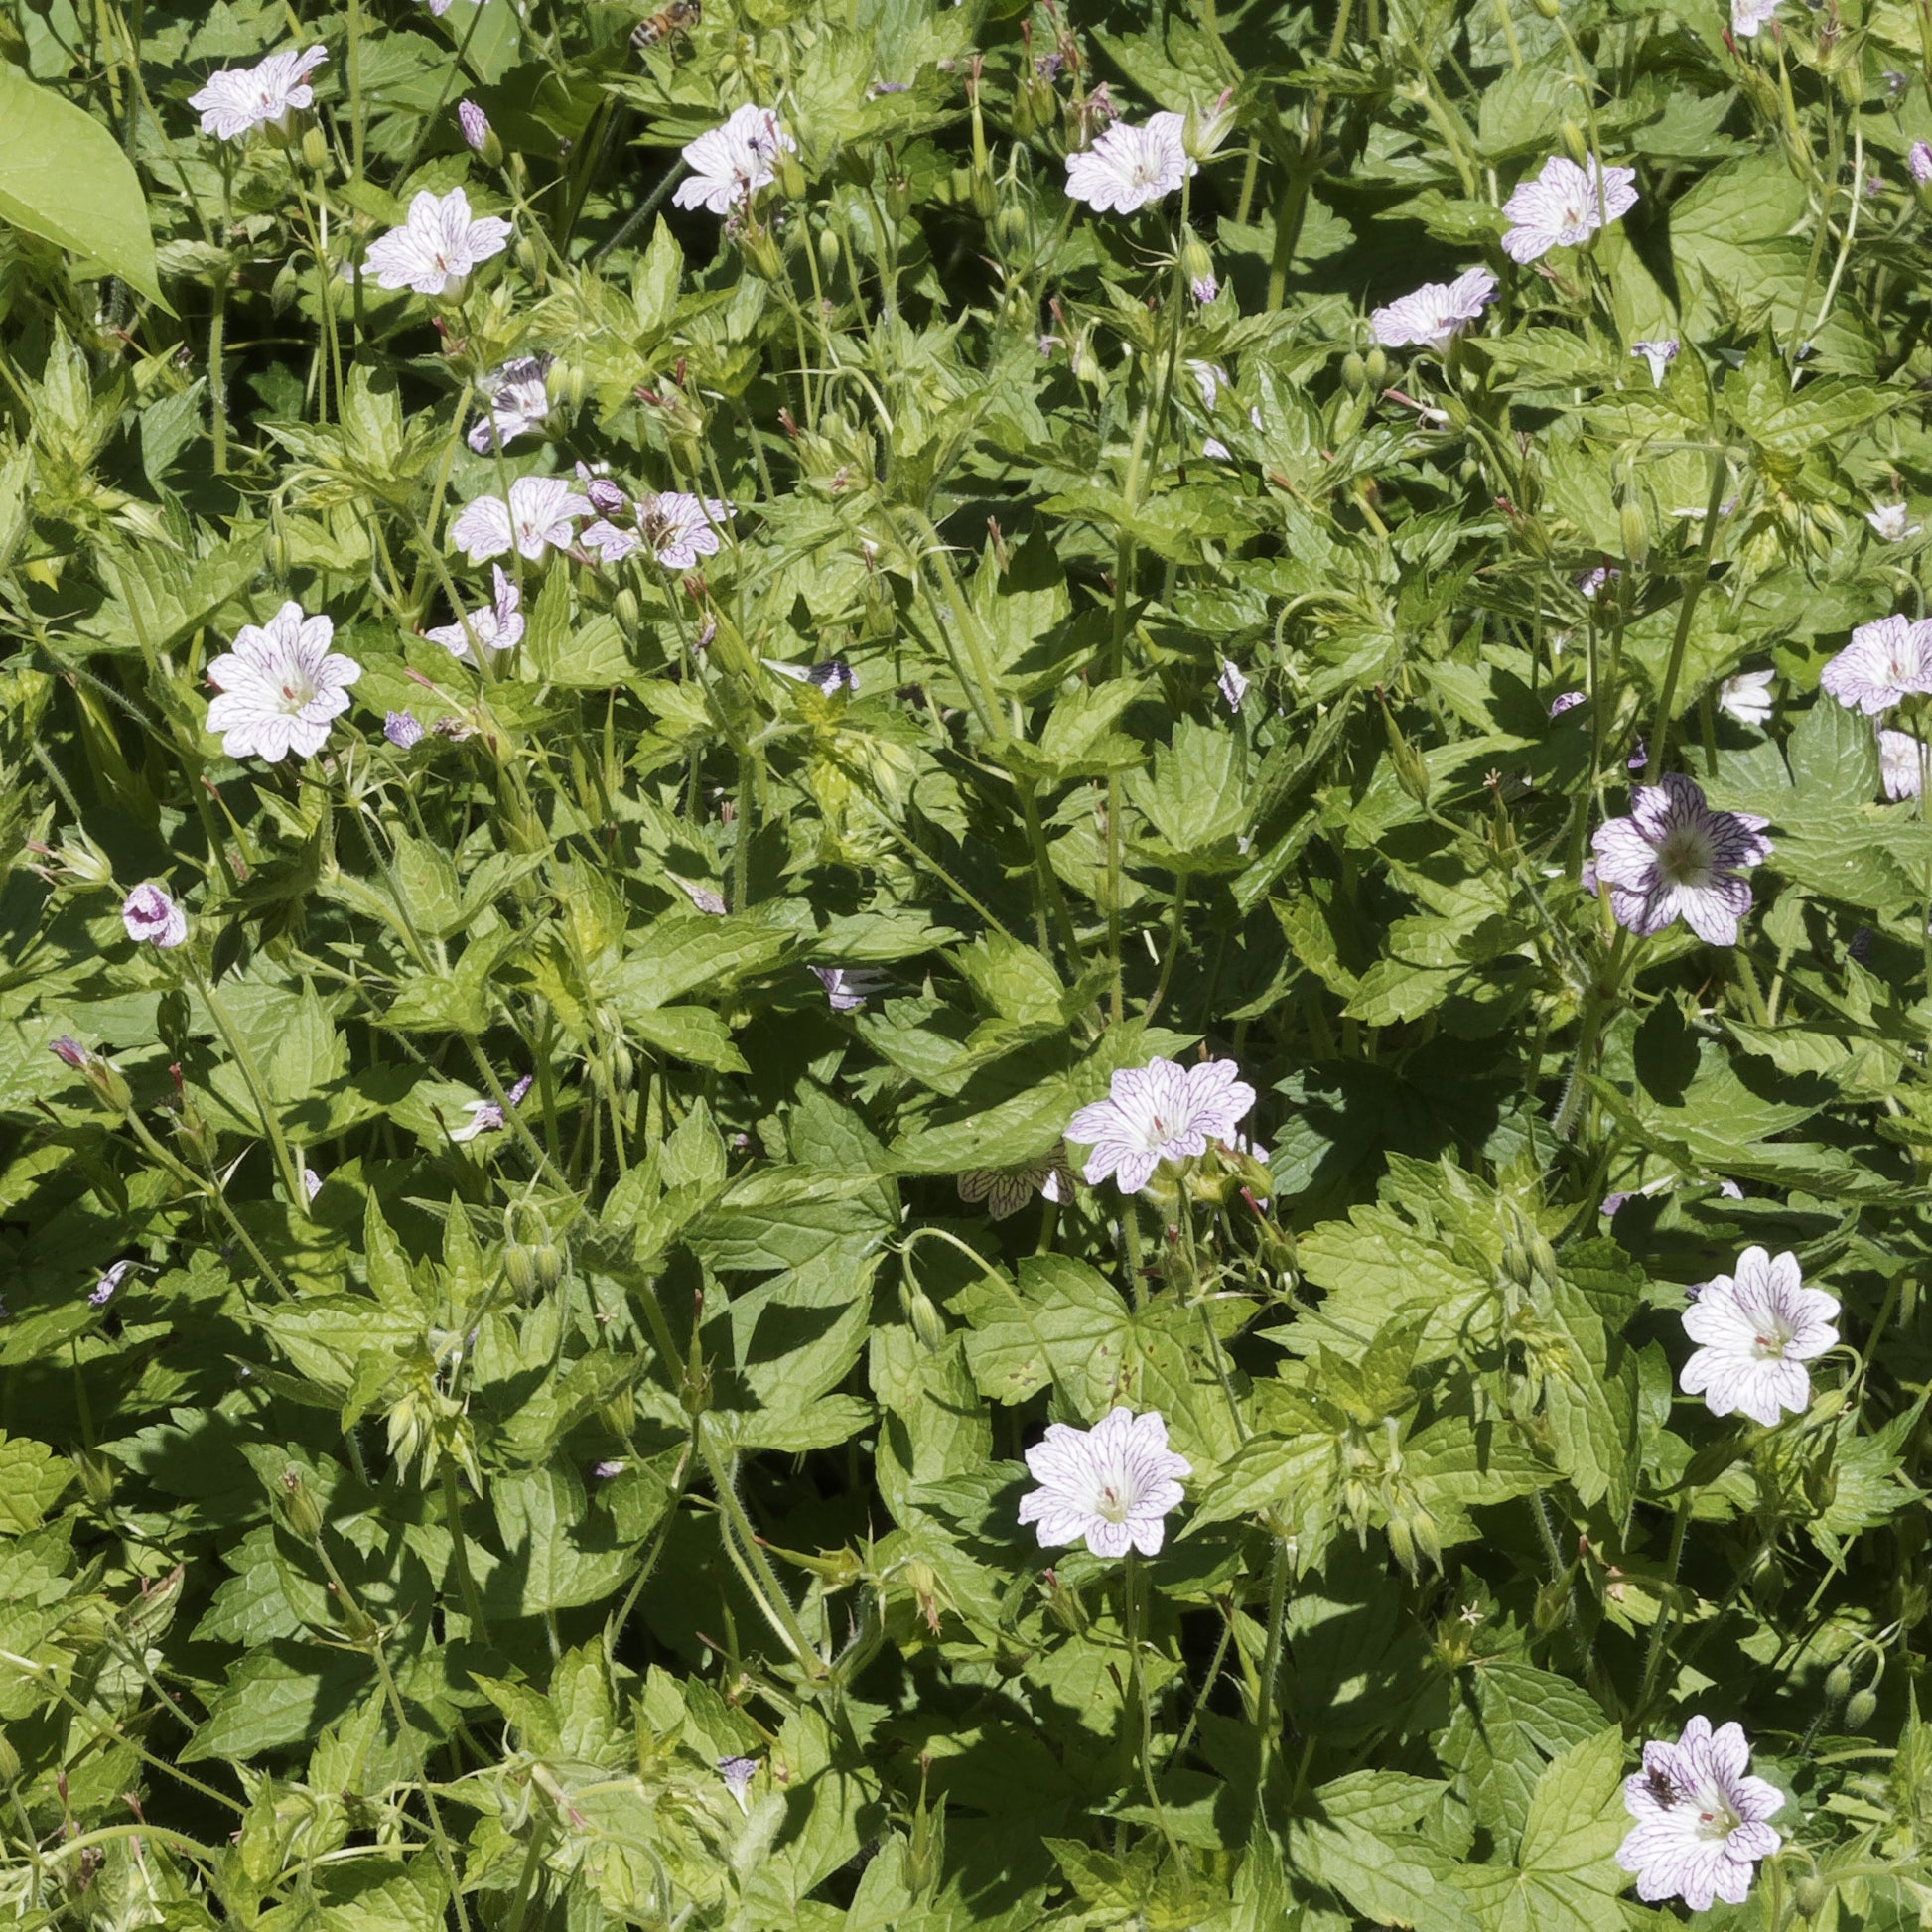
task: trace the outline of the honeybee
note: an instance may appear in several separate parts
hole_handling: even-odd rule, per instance
[[[671,0],[669,4],[656,14],[638,24],[630,36],[630,46],[639,54],[688,33],[696,26],[702,15],[702,0]]]

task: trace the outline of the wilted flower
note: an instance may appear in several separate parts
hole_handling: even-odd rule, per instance
[[[862,968],[827,968],[811,966],[807,969],[819,980],[832,1011],[838,1013],[854,1011],[864,1007],[869,999],[882,990],[888,982],[886,975],[875,970]]]
[[[1706,1717],[1694,1716],[1675,1744],[1654,1739],[1643,1746],[1643,1769],[1624,1781],[1624,1803],[1635,1824],[1618,1849],[1617,1862],[1623,1870],[1636,1874],[1638,1896],[1647,1903],[1679,1896],[1694,1912],[1708,1909],[1716,1898],[1734,1904],[1744,1901],[1758,1861],[1775,1853],[1781,1837],[1766,1821],[1783,1805],[1782,1794],[1766,1781],[1746,1774],[1749,1745],[1739,1725],[1730,1722],[1714,1732]]]
[[[86,1297],[89,1306],[97,1310],[106,1306],[133,1265],[132,1259],[123,1259],[110,1266],[98,1279],[95,1286]]]
[[[1586,702],[1586,694],[1581,691],[1567,691],[1558,694],[1551,702],[1549,708],[1549,715],[1552,721]]]
[[[1932,145],[1923,140],[1912,142],[1908,151],[1907,162],[1908,170],[1914,183],[1920,185],[1932,184]]]
[[[1740,724],[1760,728],[1768,722],[1772,713],[1771,688],[1775,674],[1772,670],[1739,671],[1723,680],[1716,695],[1716,707]]]
[[[747,1810],[746,1793],[759,1767],[758,1759],[739,1756],[718,1759],[716,1770],[742,1812]]]
[[[1764,860],[1773,847],[1760,833],[1768,821],[1755,815],[1712,809],[1696,782],[1684,774],[1666,773],[1659,784],[1634,788],[1630,816],[1611,820],[1597,829],[1592,842],[1599,880],[1610,887],[1612,913],[1620,924],[1644,936],[1658,933],[1681,916],[1701,938],[1716,944],[1735,944],[1739,920],[1750,904],[1750,888],[1739,872]]]
[[[187,939],[188,925],[186,913],[163,888],[152,884],[143,884],[133,889],[124,900],[121,916],[130,939],[167,949],[181,945]]]
[[[448,1131],[450,1140],[459,1143],[467,1143],[486,1132],[501,1131],[506,1125],[502,1108],[494,1099],[466,1102],[465,1111],[471,1117],[463,1126]],[[512,1108],[518,1107],[532,1083],[531,1076],[526,1075],[519,1078],[509,1089],[506,1097]]]
[[[1807,1362],[1837,1344],[1838,1300],[1821,1290],[1804,1288],[1797,1258],[1789,1251],[1774,1257],[1755,1245],[1739,1255],[1735,1276],[1719,1276],[1697,1286],[1694,1302],[1681,1318],[1687,1335],[1699,1345],[1685,1364],[1680,1380],[1686,1394],[1703,1394],[1712,1414],[1722,1417],[1740,1412],[1766,1427],[1775,1424],[1784,1410],[1802,1414],[1811,1401]]]
[[[692,177],[679,185],[672,198],[675,206],[691,210],[703,207],[721,217],[746,206],[754,193],[776,179],[776,164],[781,153],[796,152],[796,143],[782,127],[774,110],[747,104],[736,109],[722,126],[705,133],[682,149],[682,159],[693,172]]]
[[[491,132],[490,124],[483,109],[474,102],[466,98],[458,103],[457,115],[461,132],[466,143],[474,151],[482,155]]]
[[[488,401],[487,411],[468,432],[468,445],[479,454],[486,454],[520,435],[544,427],[551,409],[546,379],[553,360],[548,354],[516,358],[489,372],[478,385]]]
[[[1021,1499],[1019,1522],[1035,1525],[1041,1548],[1084,1541],[1091,1554],[1108,1559],[1125,1556],[1130,1547],[1149,1557],[1160,1553],[1165,1538],[1165,1516],[1184,1499],[1177,1478],[1192,1473],[1186,1459],[1170,1450],[1164,1418],[1155,1410],[1138,1415],[1125,1407],[1115,1407],[1089,1432],[1060,1423],[1049,1425],[1043,1441],[1026,1451],[1027,1467],[1040,1486]]]
[[[1177,190],[1184,179],[1197,171],[1197,164],[1185,154],[1182,141],[1183,116],[1174,112],[1157,112],[1141,127],[1115,121],[1087,150],[1065,156],[1067,195],[1099,211],[1131,212]]]
[[[221,735],[223,752],[232,759],[258,756],[276,762],[293,751],[307,757],[320,750],[327,739],[331,720],[348,709],[347,687],[361,676],[356,661],[330,650],[334,625],[328,615],[306,616],[298,602],[287,601],[265,626],[243,625],[230,651],[213,659],[206,673],[219,693],[209,704],[206,729]]]
[[[1218,691],[1231,712],[1238,713],[1250,684],[1249,680],[1232,660],[1223,659],[1217,681]]]
[[[512,232],[511,223],[497,216],[473,216],[465,190],[459,185],[440,198],[425,190],[412,198],[405,225],[391,230],[370,245],[365,259],[381,287],[394,290],[407,287],[426,297],[459,298],[474,267],[503,251]]]
[[[1730,15],[1732,34],[1741,38],[1755,38],[1763,27],[1771,21],[1779,0],[1731,0]]]
[[[1208,1140],[1232,1141],[1255,1100],[1255,1089],[1238,1079],[1234,1061],[1214,1060],[1183,1067],[1159,1056],[1140,1069],[1120,1069],[1111,1076],[1109,1098],[1080,1109],[1067,1125],[1066,1139],[1092,1150],[1083,1169],[1085,1180],[1096,1186],[1111,1174],[1123,1195],[1141,1191],[1164,1159],[1177,1161],[1204,1154]]]
[[[1903,501],[1877,503],[1866,513],[1865,520],[1877,536],[1884,542],[1900,542],[1921,533],[1922,525],[1910,522],[1909,506]]]
[[[328,59],[326,48],[318,45],[301,52],[290,51],[271,55],[252,68],[218,70],[187,103],[201,111],[201,130],[224,140],[240,141],[258,126],[288,127],[295,112],[312,106],[314,95],[308,76]]]
[[[383,729],[384,738],[393,746],[401,750],[409,750],[424,737],[424,728],[408,710],[397,711],[391,710],[386,713]]]
[[[961,1199],[970,1204],[986,1203],[990,1217],[1000,1221],[1023,1209],[1035,1194],[1058,1205],[1072,1200],[1074,1182],[1062,1144],[1057,1143],[1049,1153],[1037,1160],[1009,1167],[968,1171],[957,1177],[956,1186]]]
[[[1375,343],[1390,348],[1424,345],[1442,353],[1455,337],[1480,320],[1483,309],[1496,292],[1496,278],[1484,267],[1470,269],[1449,284],[1426,284],[1404,297],[1371,313],[1370,327]]]
[[[480,496],[467,504],[450,528],[450,540],[467,551],[469,563],[476,565],[515,549],[529,562],[540,561],[549,547],[567,548],[574,539],[574,519],[590,514],[589,500],[573,491],[566,481],[525,476],[510,483],[508,500],[492,495]]]
[[[1642,358],[1647,364],[1655,385],[1661,386],[1668,368],[1679,352],[1680,345],[1678,339],[1671,338],[1635,342],[1629,351],[1631,358]]]
[[[1592,156],[1587,169],[1562,155],[1547,159],[1537,179],[1519,185],[1504,205],[1502,213],[1513,224],[1502,237],[1502,246],[1514,261],[1525,264],[1538,259],[1554,247],[1580,245],[1600,227],[1621,217],[1637,201],[1634,170],[1624,167],[1605,168]]]
[[[1921,741],[1906,733],[1883,728],[1878,734],[1878,743],[1882,785],[1887,797],[1896,800],[1921,795],[1924,771],[1925,748]]]
[[[1848,645],[1827,664],[1820,678],[1821,687],[1848,708],[1875,717],[1907,694],[1932,691],[1932,621],[1912,621],[1899,614],[1855,628]]]
[[[492,565],[493,603],[465,614],[456,624],[431,628],[424,634],[461,660],[474,661],[473,642],[497,651],[513,648],[524,635],[525,623],[519,612],[520,592],[514,580],[498,565]]]

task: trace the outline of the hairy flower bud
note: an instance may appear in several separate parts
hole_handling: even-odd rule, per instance
[[[322,1528],[322,1516],[300,1468],[290,1464],[279,1478],[283,1513],[292,1531],[303,1540],[313,1543],[319,1539]]]
[[[1865,1687],[1853,1694],[1846,1704],[1843,1722],[1850,1730],[1861,1730],[1870,1722],[1877,1709],[1877,1695],[1871,1688]]]

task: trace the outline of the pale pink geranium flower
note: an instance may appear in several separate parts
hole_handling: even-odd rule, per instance
[[[1680,1380],[1684,1393],[1704,1396],[1711,1413],[1722,1418],[1738,1412],[1767,1427],[1776,1424],[1784,1411],[1802,1413],[1810,1403],[1810,1378],[1805,1364],[1837,1344],[1839,1302],[1824,1291],[1804,1287],[1797,1258],[1789,1251],[1772,1258],[1763,1247],[1752,1246],[1739,1255],[1735,1276],[1719,1276],[1699,1286],[1682,1318],[1686,1334],[1699,1345],[1685,1364]]]
[[[1066,195],[1099,211],[1132,212],[1173,193],[1198,168],[1185,152],[1182,141],[1183,117],[1176,112],[1157,112],[1141,127],[1118,121],[1102,133],[1090,149],[1066,156]]]
[[[1005,1219],[1023,1209],[1035,1194],[1057,1205],[1072,1200],[1074,1182],[1062,1143],[1058,1142],[1050,1152],[1035,1161],[1001,1168],[971,1170],[958,1175],[956,1184],[960,1199],[970,1204],[985,1203],[993,1220]]]
[[[1442,354],[1455,337],[1476,323],[1496,291],[1496,279],[1486,268],[1476,267],[1447,284],[1426,284],[1404,297],[1371,313],[1370,330],[1377,345],[1390,348],[1424,345]]]
[[[1910,521],[1909,505],[1902,501],[1876,503],[1864,518],[1881,541],[1897,543],[1921,533],[1922,526]]]
[[[1610,888],[1612,913],[1620,924],[1641,935],[1654,935],[1682,917],[1698,936],[1714,944],[1735,944],[1739,920],[1750,904],[1750,888],[1739,872],[1761,862],[1774,848],[1761,834],[1768,821],[1756,815],[1713,809],[1694,780],[1682,774],[1666,773],[1658,785],[1633,788],[1630,816],[1614,819],[1599,827],[1592,840],[1598,880]]]
[[[171,949],[184,943],[188,933],[187,914],[163,887],[152,884],[138,885],[127,897],[122,907],[123,923],[130,939],[151,944],[161,949]]]
[[[1184,1067],[1159,1056],[1143,1068],[1118,1070],[1111,1076],[1109,1098],[1078,1110],[1066,1129],[1066,1139],[1092,1150],[1084,1166],[1084,1179],[1095,1186],[1111,1174],[1123,1195],[1141,1191],[1163,1161],[1178,1161],[1203,1154],[1210,1139],[1231,1143],[1256,1099],[1254,1088],[1239,1080],[1235,1062],[1217,1059]]]
[[[483,455],[523,434],[543,427],[552,411],[546,382],[553,358],[546,354],[516,358],[493,369],[477,384],[488,402],[486,412],[468,432],[469,447]]]
[[[516,549],[530,563],[542,560],[548,548],[567,549],[575,537],[574,520],[590,514],[590,500],[574,492],[566,481],[525,476],[510,483],[508,500],[492,495],[480,496],[467,504],[451,526],[450,539],[467,552],[469,563],[476,565]]]
[[[1730,14],[1732,34],[1740,38],[1755,38],[1774,16],[1779,0],[1731,0]]]
[[[206,729],[221,735],[224,754],[235,759],[258,756],[275,762],[294,752],[307,757],[320,750],[327,739],[331,720],[348,709],[347,686],[359,679],[361,667],[352,659],[330,650],[334,623],[325,614],[307,618],[298,602],[287,601],[265,626],[243,625],[230,651],[213,659],[206,673],[219,693],[209,704]]]
[[[1587,170],[1563,155],[1548,159],[1536,179],[1519,184],[1501,209],[1512,225],[1502,236],[1502,246],[1514,261],[1527,265],[1557,246],[1578,246],[1608,222],[1618,220],[1637,201],[1634,170],[1624,167],[1605,168],[1592,156]]]
[[[1846,707],[1873,717],[1887,710],[1905,694],[1932,692],[1932,621],[1910,621],[1901,614],[1856,627],[1847,646],[1827,664],[1820,678],[1821,687]]]
[[[1771,691],[1775,673],[1768,670],[1736,672],[1723,681],[1716,695],[1716,707],[1740,724],[1761,729],[1771,718],[1773,707]]]
[[[1739,1725],[1732,1722],[1714,1731],[1707,1718],[1694,1716],[1675,1744],[1655,1739],[1643,1745],[1643,1770],[1624,1781],[1624,1803],[1635,1824],[1618,1849],[1618,1865],[1637,1876],[1638,1897],[1647,1902],[1680,1897],[1694,1912],[1708,1909],[1716,1898],[1735,1905],[1745,1900],[1757,1862],[1777,1852],[1779,1833],[1766,1822],[1783,1806],[1783,1795],[1765,1780],[1747,1775],[1748,1743]]]
[[[1184,1500],[1177,1478],[1192,1473],[1187,1460],[1169,1449],[1165,1421],[1158,1412],[1136,1413],[1116,1406],[1090,1432],[1062,1424],[1049,1425],[1043,1441],[1025,1452],[1029,1470],[1039,1486],[1021,1499],[1019,1522],[1035,1525],[1040,1548],[1083,1542],[1093,1555],[1108,1559],[1124,1557],[1131,1548],[1150,1558],[1164,1547],[1166,1515]]]
[[[675,206],[691,210],[702,207],[722,217],[746,207],[754,193],[774,181],[780,155],[796,151],[796,142],[782,126],[774,110],[750,104],[737,108],[724,124],[683,147],[680,157],[694,173],[679,186],[672,197]]]
[[[1907,733],[1885,729],[1878,732],[1881,780],[1886,797],[1895,801],[1920,795],[1923,783],[1925,748],[1921,741]]]
[[[382,288],[393,290],[407,287],[429,298],[459,299],[475,266],[502,252],[512,232],[511,223],[497,216],[473,216],[465,190],[460,185],[441,198],[425,190],[414,195],[404,226],[391,230],[369,246],[365,260]]]
[[[201,112],[201,131],[231,142],[243,140],[257,126],[288,130],[295,112],[312,106],[314,95],[308,80],[314,69],[328,59],[326,48],[319,45],[305,50],[272,54],[252,68],[219,70],[188,102]]]
[[[525,624],[519,611],[520,591],[500,565],[492,565],[493,603],[465,614],[457,623],[430,629],[424,634],[462,661],[474,661],[473,644],[480,643],[492,650],[505,650],[514,647],[523,637]]]

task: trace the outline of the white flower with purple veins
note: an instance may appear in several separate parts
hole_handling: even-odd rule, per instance
[[[776,179],[776,165],[781,154],[796,151],[796,141],[783,129],[774,110],[747,104],[736,109],[721,127],[711,130],[683,148],[682,159],[693,172],[691,178],[680,184],[672,198],[675,206],[689,209],[703,207],[723,217],[745,207],[756,192]]]
[[[1906,733],[1883,728],[1878,734],[1881,781],[1887,799],[1898,800],[1921,795],[1924,775],[1925,748],[1919,740]]]
[[[970,1204],[985,1203],[993,1220],[1004,1220],[1024,1208],[1035,1194],[1057,1205],[1072,1200],[1074,1183],[1062,1142],[1039,1160],[1009,1167],[968,1171],[957,1177],[956,1186],[961,1199]]]
[[[525,624],[519,611],[520,593],[517,585],[499,565],[492,565],[493,595],[491,604],[465,614],[457,623],[430,629],[424,634],[462,661],[474,661],[473,644],[479,643],[497,651],[513,648],[524,636]]]
[[[1575,582],[1578,590],[1585,599],[1593,601],[1602,596],[1622,574],[1615,566],[1601,565],[1580,575]]]
[[[718,1760],[716,1768],[729,1793],[743,1813],[747,1811],[746,1793],[759,1768],[759,1761],[752,1758],[735,1756]]]
[[[1174,192],[1198,167],[1186,154],[1182,143],[1183,117],[1176,112],[1157,112],[1141,127],[1115,121],[1087,151],[1070,154],[1065,159],[1067,196],[1099,211],[1132,212]]]
[[[1912,143],[1908,151],[1907,161],[1908,171],[1914,183],[1922,186],[1932,183],[1932,145],[1922,140]]]
[[[1109,1098],[1078,1110],[1068,1125],[1065,1138],[1091,1150],[1083,1170],[1087,1183],[1097,1185],[1111,1174],[1120,1193],[1133,1194],[1144,1188],[1162,1161],[1178,1161],[1203,1154],[1210,1139],[1232,1143],[1256,1098],[1254,1088],[1239,1080],[1235,1062],[1217,1059],[1184,1067],[1159,1056],[1140,1069],[1120,1069],[1111,1076]]]
[[[1716,944],[1735,944],[1740,917],[1749,909],[1751,894],[1740,870],[1760,863],[1774,848],[1761,832],[1768,821],[1755,815],[1713,809],[1694,779],[1668,772],[1659,784],[1633,788],[1630,816],[1614,819],[1599,827],[1592,840],[1598,880],[1609,887],[1612,913],[1620,924],[1641,935],[1655,935],[1681,916],[1699,937]]]
[[[1775,673],[1770,670],[1736,672],[1723,681],[1716,695],[1717,708],[1740,724],[1761,729],[1771,718],[1773,707],[1771,691]]]
[[[466,505],[451,527],[450,539],[465,551],[474,566],[516,549],[526,561],[539,562],[550,548],[567,549],[575,538],[575,520],[591,514],[589,499],[574,492],[567,481],[527,476],[511,482],[507,501],[494,495],[481,496]]]
[[[1865,520],[1880,540],[1893,543],[1901,542],[1922,532],[1922,526],[1910,521],[1909,505],[1901,501],[1875,504],[1866,514]]]
[[[133,1265],[132,1260],[124,1259],[109,1267],[98,1279],[95,1286],[86,1299],[89,1306],[97,1310],[106,1306]]]
[[[825,993],[830,1009],[835,1013],[851,1012],[862,1008],[888,984],[887,975],[874,970],[862,968],[826,968],[811,966],[807,969],[818,979]]]
[[[1633,344],[1629,352],[1633,359],[1642,358],[1647,364],[1655,386],[1661,386],[1669,366],[1679,353],[1680,344],[1676,338],[1640,341]]]
[[[1932,692],[1932,621],[1909,620],[1900,614],[1855,628],[1848,645],[1827,664],[1820,678],[1821,687],[1846,707],[1873,717],[1892,707],[1904,694]]]
[[[1089,1432],[1063,1424],[1049,1425],[1043,1441],[1025,1452],[1029,1470],[1040,1486],[1021,1499],[1019,1522],[1035,1525],[1041,1548],[1084,1542],[1093,1555],[1108,1559],[1125,1556],[1131,1547],[1147,1557],[1159,1554],[1165,1538],[1165,1516],[1184,1499],[1177,1478],[1191,1474],[1191,1464],[1169,1449],[1164,1418],[1153,1410],[1139,1415],[1117,1406]]]
[[[408,710],[397,711],[391,710],[385,714],[383,737],[395,748],[406,751],[414,747],[424,736],[424,727]]]
[[[503,364],[482,379],[478,385],[487,399],[486,413],[468,431],[468,445],[479,454],[486,454],[526,433],[543,428],[552,410],[546,379],[553,360],[548,354],[518,358]]]
[[[483,110],[474,102],[466,98],[458,103],[457,116],[461,133],[466,143],[473,151],[482,154],[491,132],[490,124]]]
[[[615,563],[643,547],[662,568],[680,570],[695,568],[700,556],[717,555],[722,542],[719,526],[734,513],[731,503],[697,496],[686,492],[662,492],[640,496],[630,507],[637,525],[634,531],[612,522],[607,515],[584,529],[585,546],[597,550],[606,564]]]
[[[1502,246],[1514,261],[1525,264],[1536,260],[1557,246],[1579,246],[1599,228],[1620,218],[1637,201],[1634,170],[1624,167],[1605,168],[1592,156],[1585,169],[1563,155],[1547,160],[1536,180],[1519,184],[1501,209],[1512,225],[1502,236]]]
[[[346,687],[358,680],[362,668],[351,658],[330,651],[334,622],[325,615],[306,617],[299,603],[288,601],[265,626],[243,625],[230,651],[213,659],[206,673],[219,693],[209,704],[206,729],[221,735],[223,753],[234,759],[258,756],[274,762],[294,752],[307,757],[319,751],[329,735],[330,721],[349,708]]]
[[[1216,687],[1231,713],[1238,713],[1250,684],[1249,680],[1232,660],[1222,659]]]
[[[1549,716],[1552,721],[1586,702],[1586,694],[1581,691],[1570,691],[1561,693],[1550,702]]]
[[[1423,345],[1442,354],[1455,337],[1476,323],[1497,289],[1496,279],[1486,268],[1476,267],[1448,284],[1426,284],[1404,297],[1371,313],[1370,328],[1375,342],[1388,349]]]
[[[503,251],[512,232],[511,223],[497,216],[473,216],[465,190],[460,185],[441,198],[425,190],[414,195],[404,226],[391,230],[369,246],[365,260],[383,289],[409,288],[426,297],[458,299],[474,267]]]
[[[1647,1902],[1680,1897],[1694,1911],[1706,1910],[1717,1898],[1735,1905],[1745,1899],[1757,1862],[1777,1852],[1781,1837],[1767,1822],[1783,1805],[1783,1795],[1766,1781],[1746,1774],[1749,1747],[1740,1726],[1732,1722],[1714,1731],[1706,1717],[1691,1718],[1676,1744],[1654,1739],[1643,1746],[1643,1769],[1624,1781],[1624,1802],[1635,1824],[1618,1849],[1617,1862],[1623,1870],[1636,1874],[1638,1897]]]
[[[161,949],[170,949],[184,944],[188,933],[187,915],[163,887],[144,883],[133,889],[124,901],[121,915],[130,940],[152,944]]]
[[[1776,11],[1778,0],[1731,0],[1730,15],[1732,35],[1742,38],[1755,38],[1764,26],[1770,22]]]
[[[476,1139],[484,1133],[504,1130],[506,1122],[502,1108],[494,1099],[466,1102],[465,1111],[471,1118],[461,1127],[447,1131],[452,1142],[465,1143]],[[512,1109],[519,1107],[532,1082],[531,1076],[526,1075],[519,1078],[508,1091],[506,1096]]]
[[[287,129],[295,112],[312,106],[314,95],[308,77],[328,58],[326,48],[317,45],[301,52],[273,53],[253,68],[226,69],[214,73],[203,88],[189,97],[189,106],[201,110],[201,131],[231,142],[243,140],[255,127],[272,126]]]
[[[1810,1403],[1810,1378],[1805,1364],[1837,1344],[1839,1302],[1824,1291],[1804,1287],[1797,1258],[1789,1251],[1774,1257],[1755,1245],[1739,1255],[1735,1276],[1719,1276],[1698,1286],[1682,1319],[1687,1336],[1699,1345],[1685,1364],[1680,1380],[1685,1394],[1703,1395],[1711,1412],[1720,1418],[1740,1412],[1766,1427],[1778,1423],[1782,1412],[1804,1413]]]

